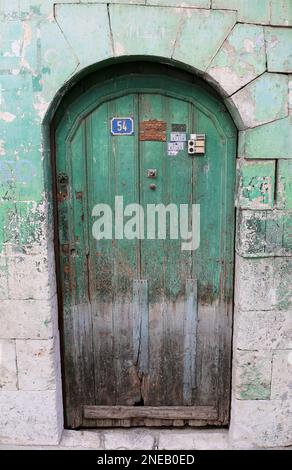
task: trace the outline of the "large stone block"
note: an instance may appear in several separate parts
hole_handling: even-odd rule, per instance
[[[60,444],[60,447],[70,449],[87,449],[100,450],[104,448],[102,444],[103,440],[103,432],[95,430],[92,431],[88,430],[81,430],[77,431],[71,430],[64,430]]]
[[[240,117],[236,123],[238,128],[242,129],[255,127],[275,120],[283,118],[288,116],[288,77],[284,75],[265,73],[236,93],[226,101],[228,107],[237,109]]]
[[[259,211],[239,210],[237,216],[237,234],[236,247],[237,253],[244,257],[279,256],[292,256],[292,210],[288,211]]]
[[[12,340],[0,339],[0,393],[4,390],[17,390],[17,375],[16,358],[15,341]]]
[[[292,116],[291,116],[251,129],[239,132],[239,155],[242,157],[258,159],[269,159],[292,158]]]
[[[240,350],[264,350],[287,349],[291,347],[292,329],[292,310],[288,311],[248,311],[246,312],[238,310],[235,314],[234,329],[234,346]]]
[[[269,72],[275,72],[292,73],[292,51],[291,47],[292,37],[292,29],[285,28],[265,27],[265,33],[267,52],[267,67]]]
[[[235,353],[233,366],[234,388],[236,398],[243,400],[265,400],[270,398],[271,388],[272,360],[272,353],[269,351],[241,351],[237,350]]]
[[[271,398],[274,399],[289,400],[291,403],[292,395],[292,341],[290,343],[290,349],[285,351],[277,351],[273,353],[273,362],[271,392]],[[289,338],[292,340],[292,336]]]
[[[37,255],[25,255],[21,256],[11,256],[8,261],[8,280],[9,298],[19,300],[50,300],[56,293],[56,286],[54,280],[54,273],[52,272],[47,259],[45,255],[41,256]]]
[[[237,207],[245,209],[272,209],[274,202],[275,178],[275,161],[252,161],[241,159],[239,159],[237,165],[237,184],[238,188],[237,193]]]
[[[225,39],[229,34],[236,22],[236,15],[234,12],[212,11],[199,11],[191,10],[182,10],[181,16],[182,20],[178,32],[172,57],[177,60],[190,65],[201,71],[205,71],[216,53],[221,46]]]
[[[225,450],[229,449],[228,430],[198,430],[194,429],[190,430],[184,430],[180,429],[179,431],[175,430],[161,430],[159,433],[159,450]]]
[[[104,443],[105,449],[118,450],[152,450],[154,445],[154,433],[146,430],[139,429],[133,429],[131,430],[121,430],[109,431],[105,433],[104,438]]]
[[[18,382],[20,390],[56,390],[56,371],[60,368],[57,363],[56,346],[54,340],[16,340],[16,347],[18,371]]]
[[[292,112],[292,75],[289,75],[288,78],[288,107],[289,113],[291,116]]]
[[[150,55],[171,58],[179,26],[182,22],[183,14],[183,9],[168,9],[165,7],[158,8],[135,5],[110,5],[109,9],[112,32],[114,53],[115,56],[140,55]],[[135,18],[135,21],[129,22],[129,18]]]
[[[179,7],[206,8],[210,8],[211,0],[147,0],[147,5],[166,6]],[[136,0],[132,2],[137,4]],[[132,3],[127,1],[126,1],[125,3]],[[117,0],[117,3],[119,3],[119,0]],[[146,1],[143,2],[146,3]]]
[[[292,26],[292,4],[291,0],[271,0],[271,25],[288,26]]]
[[[5,300],[1,302],[0,317],[0,337],[5,338],[32,339],[48,339],[54,337],[57,331],[58,325],[58,315],[57,296],[55,295],[51,300]]]
[[[231,416],[230,437],[233,447],[238,449],[264,448],[292,446],[292,411],[291,400],[236,400],[234,397],[232,401]]]
[[[258,1],[250,0],[212,0],[212,8],[218,8],[227,9],[238,10],[238,21],[243,22],[249,23],[264,24],[269,24],[270,16],[270,0],[262,0]]]
[[[5,444],[13,443],[14,444],[24,444],[28,445],[35,444],[40,444],[55,445],[59,443],[62,430],[62,419],[59,413],[56,397],[56,391],[0,391],[0,443]]]
[[[292,160],[282,160],[282,159],[278,161],[277,172],[277,207],[281,209],[292,209]]]
[[[288,310],[292,308],[291,276],[292,276],[292,259],[283,257],[269,258],[250,258],[248,259],[237,256],[236,261],[235,301],[237,306],[243,311],[254,310]]]
[[[8,273],[7,260],[5,256],[0,256],[0,300],[7,299],[8,299]],[[0,230],[1,232],[1,227]]]
[[[266,69],[266,62],[263,27],[255,25],[243,24],[237,24],[232,31],[212,61],[207,71],[210,77],[224,90],[227,95],[231,95],[255,78],[263,73]]]
[[[69,5],[57,4],[55,8],[55,16],[58,24],[61,30],[72,49],[79,62],[79,69],[103,60],[113,55],[112,43],[110,33],[108,13],[106,4],[89,4],[84,4]],[[75,21],[78,17],[78,22]]]

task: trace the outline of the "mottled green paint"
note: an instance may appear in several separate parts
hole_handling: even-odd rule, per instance
[[[292,4],[291,0],[271,0],[271,24],[275,25],[288,26],[292,26]]]
[[[287,28],[265,27],[265,33],[267,52],[267,66],[269,72],[275,72],[292,73],[292,50],[291,46],[292,40],[292,29]]]
[[[74,5],[68,4],[64,4],[56,5],[55,10],[56,19],[72,50],[78,59],[79,67],[85,67],[91,63],[100,61],[105,59],[109,56],[113,55],[108,16],[107,6],[105,2],[104,4],[78,4]],[[80,41],[80,32],[81,30],[84,40]],[[74,26],[77,17],[78,19],[78,28]]]
[[[0,252],[2,251],[4,243],[11,246],[14,252],[31,252],[31,246],[35,246],[41,243],[43,234],[42,232],[45,215],[43,211],[43,207],[34,202],[0,202]]]
[[[292,209],[292,160],[279,160],[277,170],[277,207],[281,209]]]
[[[210,8],[211,0],[147,0],[147,5],[163,6],[180,7],[205,8],[207,9]]]
[[[122,5],[110,5],[109,8],[113,38],[114,56],[137,54],[135,55],[147,55],[151,54],[155,56],[166,57],[171,57],[175,43],[179,26],[181,24],[183,12],[175,9],[150,7]],[[129,17],[135,18],[135,21],[129,23]],[[164,27],[160,27],[163,23]]]
[[[251,129],[245,131],[239,132],[239,156],[256,159],[276,159],[281,158],[288,159],[292,158],[292,118],[290,115],[289,117],[282,119]]]
[[[288,77],[281,74],[277,74],[265,73],[240,90],[227,100],[228,106],[239,111],[238,117],[236,123],[239,129],[243,129],[256,126],[286,117],[288,114]]]
[[[209,66],[208,72],[214,80],[219,82],[222,88],[230,95],[265,71],[266,69],[266,63],[263,27],[254,25],[242,24],[237,24],[232,31]]]
[[[244,257],[279,256],[292,256],[292,211],[259,211],[241,210],[238,212],[237,227],[237,252]]]
[[[270,0],[262,0],[258,1],[254,0],[213,0],[212,4],[212,8],[232,9],[238,11],[238,21],[242,22],[251,23],[264,24],[268,24],[270,19]]]
[[[173,58],[182,62],[188,63],[196,68],[200,70],[206,70],[211,61],[218,49],[218,45],[223,43],[235,24],[237,15],[233,12],[213,11],[204,11],[200,12],[190,10],[186,12],[182,12],[181,18],[181,22],[176,40],[176,46],[173,53]]]
[[[271,384],[272,360],[271,352],[259,351],[237,351],[235,359],[236,366],[235,371],[236,376],[235,385],[237,398],[243,400],[266,400],[270,398]]]
[[[238,196],[237,205],[242,208],[251,209],[269,209],[273,207],[274,202],[275,180],[275,161],[253,161],[239,160],[237,176],[238,186]]]

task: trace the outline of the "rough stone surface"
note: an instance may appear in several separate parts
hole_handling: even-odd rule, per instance
[[[269,159],[292,158],[292,116],[291,116],[251,129],[245,131],[239,132],[239,155],[242,157],[258,159]]]
[[[291,0],[271,0],[271,21],[270,21],[272,25],[287,26],[292,26],[292,4]]]
[[[277,170],[278,168],[277,183],[277,207],[281,209],[292,209],[292,160],[279,160]]]
[[[292,446],[292,412],[291,401],[271,400],[237,400],[233,398],[231,411],[232,415],[230,434],[233,448],[241,448],[245,449],[258,448],[270,448],[280,446]]]
[[[155,442],[155,438],[153,432],[141,429],[131,429],[133,430],[121,431],[110,431],[106,433],[104,439],[104,443],[105,449],[120,450],[149,450],[154,449]]]
[[[264,40],[264,32],[261,26],[242,24],[237,24],[232,31],[211,63],[207,71],[210,77],[229,95],[231,95],[255,78],[263,73],[266,69],[266,64]]]
[[[237,206],[243,209],[271,209],[274,203],[275,181],[275,161],[258,161],[256,160],[252,161],[241,159],[239,159],[237,163]]]
[[[17,375],[16,360],[15,341],[11,340],[0,339],[0,393],[4,390],[17,390]]]
[[[1,301],[0,318],[0,337],[5,338],[32,339],[47,339],[51,338],[56,334],[57,328],[57,298],[55,295],[54,298],[50,300],[9,300]]]
[[[288,116],[288,77],[284,75],[265,73],[236,93],[230,98],[227,101],[228,106],[234,106],[239,112],[241,122],[237,122],[238,128],[242,129],[255,127]]]
[[[0,391],[0,444],[7,444],[11,443],[28,445],[31,444],[40,444],[54,445],[58,444],[61,436],[62,424],[62,420],[58,419],[56,399],[56,391]]]
[[[292,53],[291,49],[292,33],[292,29],[284,28],[270,28],[265,28],[265,33],[267,52],[267,67],[269,72],[275,72],[292,73]]]
[[[236,22],[236,15],[234,12],[212,11],[206,11],[188,10],[182,12],[181,21],[176,39],[175,46],[172,55],[173,59],[177,60],[183,63],[188,63],[197,69],[205,71],[221,45],[229,34]]]
[[[84,430],[75,431],[71,430],[64,430],[60,444],[61,447],[66,449],[67,448],[73,449],[75,448],[79,449],[82,448],[95,449],[95,450],[104,449],[102,444],[104,440],[103,437],[103,432],[95,430],[90,431]]]
[[[210,8],[211,0],[147,0],[147,5],[166,6],[184,7],[203,8]],[[134,3],[139,3],[135,1]]]
[[[273,353],[273,369],[271,389],[271,399],[289,400],[291,403],[292,395],[292,342],[290,342],[290,349],[285,351],[277,351]],[[292,340],[292,334],[289,339]]]
[[[55,347],[55,340],[16,340],[17,363],[18,367],[18,377],[19,389],[28,391],[37,390],[56,390],[56,379],[55,375],[57,369]]]
[[[95,62],[103,60],[113,55],[108,17],[107,7],[106,3],[102,4],[96,4],[56,5],[55,12],[56,19],[58,24],[75,54],[78,60],[80,69]],[[83,31],[84,40],[80,42],[80,30]],[[72,26],[78,16],[78,28]]]
[[[287,349],[291,347],[292,331],[292,310],[288,311],[248,311],[246,312],[238,310],[235,313],[234,336],[234,345],[240,350],[264,350]]]
[[[9,261],[8,274],[8,280],[9,298],[17,300],[21,299],[26,300],[34,299],[35,300],[50,300],[56,293],[56,286],[51,276],[54,273],[48,272],[48,261],[46,257],[42,256],[37,256],[23,255],[21,256],[12,256]]]
[[[270,0],[262,0],[258,1],[250,0],[212,0],[212,8],[217,8],[237,10],[238,12],[238,21],[242,22],[262,24],[268,24],[270,20]]]
[[[8,280],[7,263],[7,259],[3,256],[0,255],[0,300],[7,299],[8,297]]]
[[[283,257],[270,258],[248,259],[236,256],[236,267],[235,299],[237,307],[244,311],[253,310],[273,310],[277,309],[284,310],[289,310],[292,306],[291,278],[292,272],[292,259]]]
[[[235,398],[243,400],[266,400],[270,398],[271,388],[272,358],[272,353],[269,351],[241,351],[237,350],[235,354],[233,368],[234,372]]]
[[[292,256],[292,211],[259,211],[239,210],[237,216],[237,234],[236,247],[237,253],[244,257],[279,256]]]
[[[206,450],[211,448],[214,450],[226,450],[229,448],[228,433],[224,430],[184,430],[173,432],[175,431],[164,430],[166,431],[160,431],[159,436],[159,449],[164,450]]]

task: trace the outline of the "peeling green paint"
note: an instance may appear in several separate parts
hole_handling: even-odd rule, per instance
[[[248,257],[271,256],[292,256],[292,211],[262,211],[240,210],[238,214],[237,225],[237,251],[241,256]]]
[[[292,116],[282,119],[251,129],[246,130],[239,133],[239,155],[243,157],[257,159],[269,159],[292,158]]]
[[[237,24],[234,28],[217,54],[209,66],[208,71],[211,77],[221,85],[228,95],[232,94],[255,78],[266,70],[266,64],[263,27],[254,25],[242,24]]]
[[[292,160],[278,160],[278,167],[277,190],[277,207],[283,209],[292,209]]]
[[[292,38],[292,29],[284,28],[269,27],[265,28],[265,32],[267,51],[267,61],[268,71],[273,72],[277,72],[292,73],[292,50],[291,46]]]
[[[248,161],[240,159],[238,163],[238,170],[237,174],[238,186],[238,198],[237,205],[242,208],[251,209],[268,209],[273,207],[274,201],[275,171],[275,161]]]

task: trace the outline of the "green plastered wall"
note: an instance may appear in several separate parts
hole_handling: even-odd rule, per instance
[[[170,63],[199,75],[216,89],[230,112],[239,131],[237,163],[237,186],[234,202],[237,209],[236,250],[237,254],[234,338],[233,395],[230,436],[235,447],[257,446],[268,447],[292,444],[291,404],[292,230],[292,0],[132,0],[84,1],[64,0],[60,3],[49,0],[0,0],[0,324],[0,346],[3,352],[0,367],[0,438],[3,442],[45,444],[58,443],[63,429],[60,377],[51,195],[52,191],[50,156],[49,123],[60,100],[68,88],[89,70],[101,68],[106,64],[139,58]],[[22,427],[14,426],[20,416]]]

